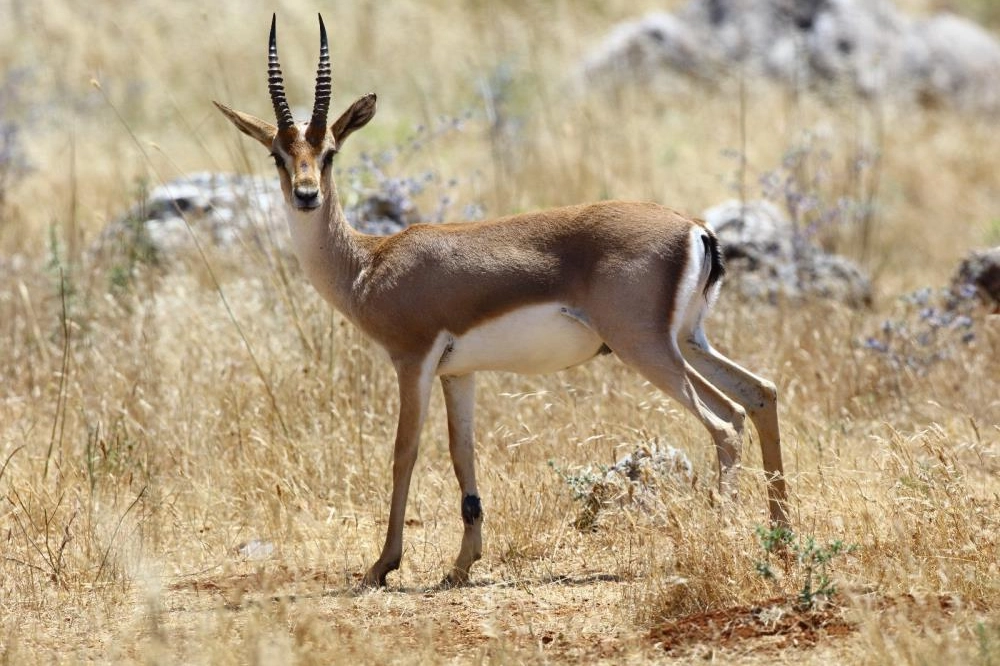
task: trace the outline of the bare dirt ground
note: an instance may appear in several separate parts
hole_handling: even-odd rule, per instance
[[[164,592],[154,626],[147,627],[145,651],[169,649],[156,643],[199,631],[198,625],[220,623],[247,629],[262,618],[284,622],[301,650],[308,650],[318,631],[324,642],[336,645],[337,663],[384,661],[398,663],[510,661],[573,663],[616,663],[636,661],[681,662],[712,660],[747,663],[852,663],[874,633],[890,641],[902,626],[933,634],[970,614],[983,616],[984,608],[969,609],[953,597],[880,596],[872,593],[844,594],[836,600],[805,609],[792,597],[775,597],[756,604],[734,606],[658,621],[648,630],[621,620],[620,603],[629,582],[601,573],[533,580],[496,582],[486,577],[463,589],[422,588],[363,591],[330,579],[328,570],[294,571],[268,568],[250,572],[195,577],[171,584]],[[284,646],[257,644],[257,654],[280,654]]]

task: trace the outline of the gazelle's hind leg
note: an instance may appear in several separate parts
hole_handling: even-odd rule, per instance
[[[713,348],[707,340],[702,329],[699,318],[693,329],[682,337],[680,341],[684,357],[698,373],[743,408],[750,417],[758,432],[767,484],[769,513],[772,524],[787,526],[788,522],[785,510],[787,499],[780,444],[780,435],[777,411],[777,392],[774,383],[757,376],[726,357]]]
[[[658,336],[652,339],[632,341],[632,344],[609,340],[609,345],[624,362],[633,367],[655,386],[676,400],[698,418],[712,436],[718,454],[720,494],[735,499],[737,488],[737,478],[740,465],[745,414],[742,408],[705,380],[686,363],[675,342],[666,336]]]
[[[452,569],[442,583],[447,586],[460,585],[467,582],[472,564],[481,558],[482,550],[482,510],[475,477],[474,444],[474,424],[475,390],[474,373],[461,376],[442,376],[441,381],[444,393],[448,422],[450,452],[461,495],[461,513],[464,529],[460,550]]]

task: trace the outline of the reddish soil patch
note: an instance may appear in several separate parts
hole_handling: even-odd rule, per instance
[[[848,619],[848,608],[841,605],[829,604],[821,608],[804,610],[797,608],[794,599],[781,597],[772,599],[753,606],[739,606],[691,615],[664,622],[650,630],[649,638],[668,652],[674,653],[707,645],[722,649],[738,647],[743,650],[776,650],[813,647],[822,640],[846,637],[859,627],[857,619]],[[962,605],[957,599],[944,595],[919,598],[909,594],[895,596],[862,595],[854,599],[854,606],[880,612],[891,610],[913,622],[926,623],[951,617]],[[982,605],[973,603],[969,607],[982,609]]]
[[[833,605],[820,609],[798,610],[793,600],[778,597],[756,606],[740,606],[692,615],[667,621],[651,630],[649,637],[669,652],[681,651],[694,646],[708,644],[724,648],[729,648],[759,639],[765,649],[784,649],[792,647],[812,647],[824,638],[845,636],[856,630],[856,624],[844,618],[844,609]]]

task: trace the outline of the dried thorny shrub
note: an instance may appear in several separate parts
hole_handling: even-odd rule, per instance
[[[895,371],[911,371],[923,374],[934,364],[955,356],[963,347],[976,341],[976,320],[984,315],[974,290],[964,287],[958,290],[934,290],[927,288],[900,298],[893,317],[884,321],[878,333],[870,336],[864,342],[865,348],[884,357],[886,363]]]
[[[661,446],[654,443],[649,445],[641,445],[609,467],[589,465],[574,471],[555,469],[573,492],[573,499],[582,505],[573,523],[578,530],[593,530],[601,514],[619,508],[657,514],[661,509],[660,497],[671,487],[679,488],[693,483],[695,479],[691,464],[683,452],[671,446]],[[556,468],[551,460],[549,465]]]
[[[881,173],[881,147],[877,142],[853,144],[847,147],[839,147],[835,153],[830,141],[819,137],[813,132],[805,132],[784,155],[779,166],[761,173],[758,180],[763,197],[783,207],[800,237],[794,241],[815,244],[830,252],[852,252],[865,259],[870,254],[873,226],[877,221],[878,190]]]

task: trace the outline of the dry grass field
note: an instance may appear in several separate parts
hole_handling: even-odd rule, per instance
[[[741,106],[737,77],[709,91],[680,83],[663,90],[600,94],[577,86],[575,65],[613,23],[671,2],[577,1],[278,3],[279,37],[290,102],[309,105],[317,50],[316,9],[322,10],[331,34],[335,113],[369,89],[379,92],[380,113],[339,155],[343,197],[353,196],[347,171],[366,154],[397,151],[384,168],[394,177],[429,178],[420,206],[431,211],[448,195],[451,218],[473,205],[493,215],[603,198],[652,199],[693,214],[744,191],[758,197],[760,179],[796,150],[816,155],[810,185],[823,204],[870,198],[873,215],[823,231],[823,243],[861,262],[874,276],[875,303],[860,311],[829,303],[759,305],[724,294],[707,327],[718,348],[778,384],[794,541],[784,557],[766,553],[757,530],[767,522],[756,436],[747,441],[739,504],[714,500],[715,454],[701,425],[610,356],[552,376],[482,375],[479,384],[477,463],[485,513],[485,554],[465,589],[435,589],[458,549],[461,523],[440,392],[435,392],[410,495],[403,564],[384,590],[360,592],[356,583],[378,553],[386,526],[396,394],[391,366],[381,353],[327,306],[275,248],[212,252],[168,266],[139,266],[124,282],[87,250],[105,224],[133,204],[143,189],[200,169],[272,173],[270,158],[226,123],[211,99],[267,118],[266,33],[273,5],[265,3],[66,2],[5,0],[0,50],[0,397],[0,662],[14,664],[97,662],[228,664],[661,662],[907,664],[1000,664],[1000,323],[984,309],[973,311],[975,339],[941,334],[922,349],[914,331],[896,331],[895,358],[864,346],[886,320],[917,315],[901,297],[923,287],[942,288],[968,250],[1000,243],[1000,126],[995,119],[784,92],[751,82]],[[604,510],[591,531],[573,527],[581,506],[567,480],[652,444],[682,448],[694,466],[693,481],[659,483],[655,502]],[[920,13],[947,6],[996,21],[990,2],[910,0],[903,6]],[[825,572],[837,592],[806,611],[793,602]],[[940,359],[906,363],[908,352]]]

